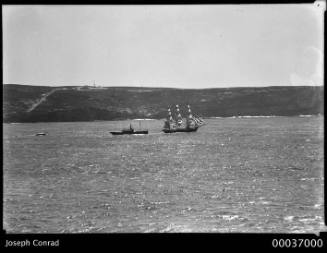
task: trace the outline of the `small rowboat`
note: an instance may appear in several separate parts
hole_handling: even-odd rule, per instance
[[[47,135],[47,133],[41,132],[40,133],[36,133],[35,136],[43,136]]]

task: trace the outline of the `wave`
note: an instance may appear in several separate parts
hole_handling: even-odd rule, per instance
[[[221,117],[207,117],[212,119],[217,118],[267,118],[278,117],[280,116],[273,115],[269,115],[255,116],[246,115],[242,116],[237,116]]]
[[[299,117],[312,117],[317,115],[299,115]],[[318,114],[318,116],[319,116],[319,115]]]
[[[132,119],[135,120],[155,120],[157,119],[145,118],[143,119]]]
[[[234,116],[237,118],[269,118],[276,117],[278,116],[272,115],[258,116],[250,116],[244,115],[246,116]]]
[[[194,232],[198,229],[191,227],[193,226],[186,225],[188,224],[184,224],[178,225],[179,224],[170,223],[168,226],[160,230],[161,233],[173,232],[174,233],[178,232],[179,233],[183,233],[188,232],[186,233],[193,232]]]
[[[224,220],[231,221],[235,219],[239,219],[237,220],[242,219],[238,216],[240,215],[218,215],[218,217]]]
[[[254,116],[250,115],[246,115],[242,116],[237,116],[221,117],[206,117],[210,119],[228,118],[265,118],[282,117],[290,117],[292,116],[270,115],[258,115]],[[323,116],[320,114],[316,114],[318,115],[298,115],[294,117],[308,117]]]

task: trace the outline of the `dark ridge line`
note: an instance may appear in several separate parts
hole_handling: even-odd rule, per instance
[[[41,86],[37,85],[15,84],[2,84],[5,86],[13,85],[14,86],[34,87],[47,88],[77,88],[79,87],[92,90],[93,89],[108,88],[129,89],[160,89],[181,90],[201,90],[228,89],[252,89],[273,88],[319,88],[319,87],[323,88],[325,86],[323,85],[318,85],[314,86],[310,85],[301,85],[297,86],[293,85],[283,86],[284,85],[258,86],[242,86],[222,87],[218,87],[196,88],[189,88],[167,87],[161,86],[157,87],[153,87],[147,86],[148,87],[138,86],[97,86],[95,87],[91,85],[87,85],[67,86]]]

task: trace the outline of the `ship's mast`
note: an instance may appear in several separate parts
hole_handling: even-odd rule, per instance
[[[191,110],[190,105],[187,105],[188,109],[187,125],[187,128],[191,128],[195,127],[195,123]]]
[[[186,117],[186,125],[184,124],[184,120],[180,112],[179,105],[176,105],[176,113],[173,115],[177,117],[173,117],[171,109],[168,106],[168,114],[167,118],[164,123],[164,127],[162,131],[167,132],[167,130],[174,130],[170,132],[188,132],[195,131],[200,127],[205,124],[204,120],[200,117],[192,113],[190,106],[191,105],[187,105],[188,113]]]
[[[191,119],[193,118],[191,110],[190,105],[186,106],[188,107],[188,115],[189,113],[188,118]]]
[[[165,128],[169,129],[174,128],[174,122],[170,108],[168,108],[168,116],[166,122],[165,120],[164,128]]]
[[[168,108],[168,118],[170,122],[173,122],[173,119],[172,114],[170,108]]]
[[[177,120],[178,127],[179,126],[181,126],[183,122],[183,119],[180,113],[179,106],[180,105],[176,105]]]

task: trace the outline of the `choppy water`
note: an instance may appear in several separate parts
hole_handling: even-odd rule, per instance
[[[112,232],[294,232],[318,232],[324,229],[323,222],[323,117],[235,118],[207,119],[208,124],[195,133],[178,133],[170,135],[160,133],[163,121],[144,121],[143,126],[149,129],[150,135],[130,136],[112,136],[109,132],[129,125],[129,121],[119,122],[45,123],[23,124],[4,124],[4,228],[9,232],[37,233]],[[40,131],[46,131],[48,136],[33,136]]]

